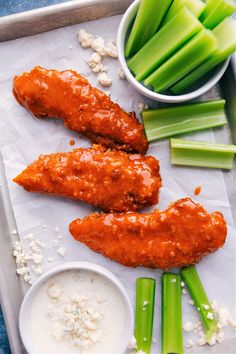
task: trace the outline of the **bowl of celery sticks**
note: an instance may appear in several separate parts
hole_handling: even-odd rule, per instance
[[[226,70],[231,55],[236,49],[236,21],[231,17],[236,10],[236,6],[233,0],[187,0],[136,0],[128,8],[121,21],[118,32],[117,43],[119,61],[129,82],[141,93],[147,97],[159,101],[170,103],[184,102],[198,97],[206,92],[218,82]]]

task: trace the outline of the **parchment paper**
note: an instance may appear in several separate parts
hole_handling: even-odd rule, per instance
[[[73,240],[68,231],[68,225],[73,219],[84,216],[93,211],[92,207],[86,204],[44,195],[28,193],[11,181],[17,174],[41,154],[72,150],[69,141],[73,138],[76,142],[75,147],[86,147],[91,145],[89,141],[66,129],[60,122],[53,120],[39,120],[34,117],[17,103],[12,94],[12,80],[14,75],[31,70],[34,66],[39,65],[49,68],[64,69],[73,69],[88,77],[91,83],[97,86],[96,75],[91,73],[85,61],[93,51],[81,49],[77,42],[76,35],[79,28],[84,28],[93,34],[100,35],[107,39],[115,37],[121,16],[114,17],[90,22],[0,44],[0,144],[3,157],[10,194],[19,234],[26,247],[23,237],[30,232],[47,245],[44,251],[44,258],[43,269],[47,270],[57,263],[69,261],[81,261],[85,260],[99,264],[109,269],[119,277],[128,292],[133,304],[135,296],[135,278],[142,276],[153,277],[157,279],[154,333],[153,337],[157,339],[157,344],[153,345],[153,353],[160,352],[161,289],[160,277],[162,272],[160,270],[132,269],[122,266],[103,257],[91,251],[82,244]],[[169,148],[167,140],[151,144],[148,153],[154,155],[160,160],[163,183],[158,208],[163,209],[167,207],[169,203],[186,196],[191,197],[198,202],[202,203],[209,212],[220,210],[224,215],[228,223],[228,236],[224,248],[205,258],[197,267],[202,280],[210,299],[216,299],[220,305],[228,307],[235,318],[235,232],[233,228],[233,221],[227,195],[222,172],[217,170],[177,167],[171,166],[169,158]],[[117,60],[105,58],[104,63],[109,65],[109,74],[113,79],[113,85],[109,90],[112,98],[128,111],[135,110],[138,115],[138,104],[145,101],[155,107],[157,103],[150,102],[133,90],[126,80],[119,79],[118,72],[119,65]],[[63,237],[60,241],[62,245],[66,247],[66,253],[64,257],[56,254],[53,242],[57,236],[54,231],[55,227],[59,227],[59,234]],[[197,316],[196,311],[187,304],[188,295],[183,295],[183,321],[192,320],[192,316]],[[191,139],[214,141],[214,134],[210,131],[190,135]],[[196,347],[189,350],[189,352],[209,352],[213,348],[207,347],[202,348]],[[194,188],[199,185],[203,188],[199,196],[194,197]],[[234,330],[230,329],[226,331],[226,338],[233,338]],[[54,263],[47,262],[48,257],[54,257]],[[185,334],[185,340],[196,336]],[[215,346],[214,351],[218,352]]]

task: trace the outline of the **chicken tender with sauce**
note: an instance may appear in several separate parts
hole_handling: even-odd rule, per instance
[[[105,148],[101,146],[94,146],[93,148],[87,149],[75,149],[71,152],[59,153],[48,155],[42,155],[13,180],[29,192],[39,192],[68,197],[86,202],[107,211],[111,211],[122,212],[120,211],[138,210],[146,206],[150,206],[158,202],[158,193],[161,186],[161,178],[159,172],[159,163],[153,156],[145,156],[138,154],[127,154],[121,151],[111,150]]]
[[[25,72],[21,75],[14,78],[13,87],[13,93],[20,104],[25,107],[34,115],[39,118],[49,117],[62,119],[66,127],[82,134],[88,138],[93,142],[108,147],[129,152],[136,152],[144,154],[148,148],[148,144],[143,125],[136,118],[135,113],[127,113],[117,104],[113,102],[105,93],[98,89],[91,86],[87,79],[76,72],[71,70],[62,71],[50,70],[37,66],[30,73]]]
[[[85,244],[92,250],[100,253],[113,260],[130,267],[142,266],[152,268],[159,268],[166,270],[170,268],[186,266],[200,261],[202,257],[218,249],[223,246],[226,238],[227,230],[226,223],[221,212],[215,212],[210,214],[200,205],[195,203],[189,198],[185,198],[174,203],[165,211],[155,211],[148,214],[128,213],[114,214],[116,213],[104,214],[94,213],[82,219],[78,219],[72,222],[69,227],[71,233],[75,239]]]

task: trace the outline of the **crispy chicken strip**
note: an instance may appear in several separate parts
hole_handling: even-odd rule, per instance
[[[62,71],[50,70],[37,66],[30,73],[24,72],[22,75],[14,77],[13,92],[18,102],[32,112],[36,117],[41,118],[50,117],[63,119],[65,124],[68,128],[78,132],[86,136],[93,142],[112,148],[129,152],[136,152],[144,154],[147,150],[148,144],[144,131],[143,125],[137,120],[134,113],[127,113],[117,104],[113,102],[105,93],[89,84],[88,80],[76,72],[71,70]]]
[[[181,267],[196,263],[204,256],[218,249],[224,244],[227,232],[226,223],[221,213],[217,212],[210,214],[201,206],[192,201],[190,198],[185,198],[174,203],[166,210],[162,212],[156,211],[148,214],[128,213],[116,214],[112,213],[108,214],[101,214],[95,213],[88,216],[83,219],[78,219],[72,222],[69,227],[71,233],[75,239],[83,243],[96,252],[98,252],[124,265],[132,267],[143,266],[151,268],[160,268],[164,270],[175,267]]]
[[[145,156],[137,154],[127,154],[121,151],[109,150],[101,146],[94,146],[93,148],[87,149],[75,149],[71,152],[59,153],[48,155],[42,155],[13,180],[30,192],[41,192],[63,196],[87,202],[106,211],[119,211],[138,210],[143,207],[155,204],[158,200],[158,192],[161,186],[161,178],[159,172],[159,163],[153,156]]]

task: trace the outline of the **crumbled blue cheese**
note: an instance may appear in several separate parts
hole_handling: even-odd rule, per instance
[[[102,57],[96,52],[92,54],[87,61],[88,66],[89,66],[94,73],[103,72],[107,71],[107,67],[105,66],[101,63],[102,59]]]
[[[128,348],[132,350],[132,349],[136,349],[137,347],[137,342],[135,337],[134,334],[130,340],[128,347]]]
[[[194,326],[192,322],[186,322],[186,323],[183,327],[184,331],[189,332],[193,331],[194,330]]]
[[[88,33],[86,30],[82,29],[80,29],[78,33],[78,41],[80,44],[82,48],[88,48],[90,47],[93,40],[93,38],[92,34]]]
[[[63,284],[57,281],[58,282],[55,282],[49,283],[47,290],[48,296],[53,299],[58,299],[63,293],[64,289]]]
[[[103,57],[104,56],[107,54],[106,51],[105,43],[103,38],[98,36],[99,37],[94,38],[91,43],[91,45],[92,49],[96,52],[101,56]]]
[[[61,246],[57,249],[57,253],[61,256],[63,257],[64,256],[66,252],[66,248]]]
[[[138,110],[140,113],[145,110],[148,110],[149,108],[148,104],[143,103],[139,103],[138,106]]]
[[[190,338],[187,342],[186,346],[184,346],[188,349],[194,346],[192,345],[194,344],[192,340]]]
[[[105,43],[104,39],[99,36],[94,37],[83,29],[78,32],[78,40],[81,46],[85,48],[91,47],[95,52],[90,56],[88,60],[86,61],[92,72],[101,74],[98,77],[98,81],[101,86],[108,87],[112,85],[112,80],[106,73],[109,69],[103,65],[102,61],[103,57],[107,57],[118,58],[117,46],[114,40],[110,39]],[[125,77],[124,73],[120,68],[119,73],[120,78],[124,79]]]
[[[203,307],[205,310],[209,310],[210,307],[208,306],[210,305],[204,304],[203,303]]]
[[[86,294],[76,293],[66,296],[64,293],[64,288],[63,284],[57,281],[49,284],[47,291],[49,299],[49,303],[45,314],[51,319],[51,334],[55,340],[60,341],[63,339],[69,341],[71,345],[80,351],[89,350],[95,343],[99,341],[103,333],[100,327],[101,322],[104,316],[98,303],[94,297],[92,301]]]
[[[212,320],[214,319],[214,316],[212,312],[208,312],[207,315],[207,319]]]
[[[107,75],[108,74],[104,72],[104,73],[99,74],[98,79],[99,84],[104,87],[110,87],[112,83],[112,79]]]
[[[42,271],[41,265],[43,261],[43,257],[42,250],[44,248],[44,244],[39,240],[35,239],[32,232],[24,237],[24,240],[29,240],[28,250],[26,251],[24,250],[23,245],[20,240],[15,242],[13,248],[13,254],[15,258],[16,264],[16,270],[17,274],[21,276],[26,283],[31,284],[32,282],[30,271],[31,271],[36,275],[41,275]]]
[[[106,55],[114,58],[117,58],[118,56],[116,43],[112,40],[108,40],[108,41],[106,45]]]

